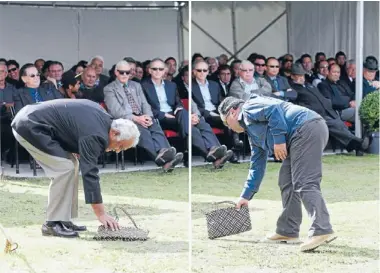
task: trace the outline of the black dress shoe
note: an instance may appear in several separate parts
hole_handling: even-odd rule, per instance
[[[79,226],[74,224],[73,222],[69,221],[61,221],[61,224],[68,229],[70,229],[74,231],[86,231],[87,229],[87,227],[85,226]]]
[[[240,164],[238,156],[234,153],[233,154],[229,160],[230,163],[235,164]]]
[[[71,229],[69,229],[64,226],[59,222],[54,222],[56,223],[49,224],[47,223],[43,224],[42,229],[42,235],[45,236],[53,236],[69,238],[79,237],[79,236],[78,232],[74,231]]]

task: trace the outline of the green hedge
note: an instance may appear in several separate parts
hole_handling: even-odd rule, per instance
[[[370,132],[378,132],[379,130],[379,118],[380,120],[379,108],[380,90],[371,93],[366,96],[363,100],[360,107],[359,112],[360,117],[363,124],[367,126]]]

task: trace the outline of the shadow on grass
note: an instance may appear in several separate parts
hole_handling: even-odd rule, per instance
[[[122,251],[132,253],[176,253],[180,252],[184,253],[189,251],[189,241],[157,241],[151,236],[145,241],[123,241],[119,240],[113,241],[104,241],[94,240],[93,237],[98,233],[94,232],[88,232],[81,234],[80,240],[96,242],[102,245],[103,248],[112,250],[117,251]]]
[[[319,248],[315,250],[310,252],[305,252],[308,254],[325,254],[337,256],[356,257],[363,257],[371,259],[378,259],[379,257],[379,251],[374,249],[346,246],[348,245],[329,244],[327,247]]]
[[[28,273],[38,273],[30,264],[28,260],[25,255],[17,252],[13,252],[8,255],[10,255],[18,258],[23,261],[28,269]]]
[[[34,225],[41,225],[45,220],[45,210],[47,202],[47,197],[36,194],[20,193],[13,193],[2,191],[0,191],[0,198],[2,203],[0,207],[0,215],[2,216],[1,223],[6,227],[14,227]],[[146,216],[161,215],[167,213],[172,213],[177,211],[159,209],[151,207],[146,207],[132,206],[127,204],[113,203],[111,204],[105,203],[106,210],[112,214],[112,208],[115,206],[119,206],[124,208],[133,216]],[[79,217],[78,222],[86,220],[95,220],[96,218],[92,210],[90,205],[86,205],[83,201],[79,201]],[[123,219],[125,215],[119,214],[119,215]]]

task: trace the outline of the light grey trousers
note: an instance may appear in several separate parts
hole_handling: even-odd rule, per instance
[[[297,129],[290,142],[288,149],[288,157],[283,161],[279,175],[279,186],[281,191],[283,210],[277,222],[277,234],[290,237],[298,237],[302,218],[302,213],[301,200],[312,221],[308,236],[315,236],[329,234],[333,232],[328,211],[324,200],[322,196],[320,185],[322,176],[322,154],[328,140],[329,134],[327,125],[323,119],[314,119],[307,122]]]
[[[354,124],[355,120],[355,109],[357,108],[347,108],[343,110],[342,109],[341,115],[341,119],[344,121],[353,122]]]
[[[39,150],[32,145],[22,137],[13,129],[13,133],[16,139],[30,154],[43,169],[47,177],[51,178],[51,182],[49,188],[47,210],[47,221],[70,221],[70,219],[78,217],[78,194],[79,172],[79,163],[76,157],[70,153],[67,154],[70,159],[53,156]]]

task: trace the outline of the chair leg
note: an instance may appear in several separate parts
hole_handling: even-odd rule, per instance
[[[106,153],[103,153],[102,155],[102,159],[103,163],[102,161],[103,165],[103,168],[107,167],[106,166]]]
[[[115,153],[116,157],[116,168],[118,171],[119,163],[119,157],[118,153]]]
[[[37,176],[36,163],[35,159],[33,157],[32,162],[33,172],[33,176]]]
[[[136,166],[138,161],[137,146],[134,148],[134,165]]]
[[[19,163],[18,144],[17,139],[15,142],[15,153],[16,169],[16,174],[19,174],[20,172],[19,167]]]
[[[124,151],[121,151],[121,162],[122,160],[121,165],[121,170],[125,170],[125,166],[124,155]]]

